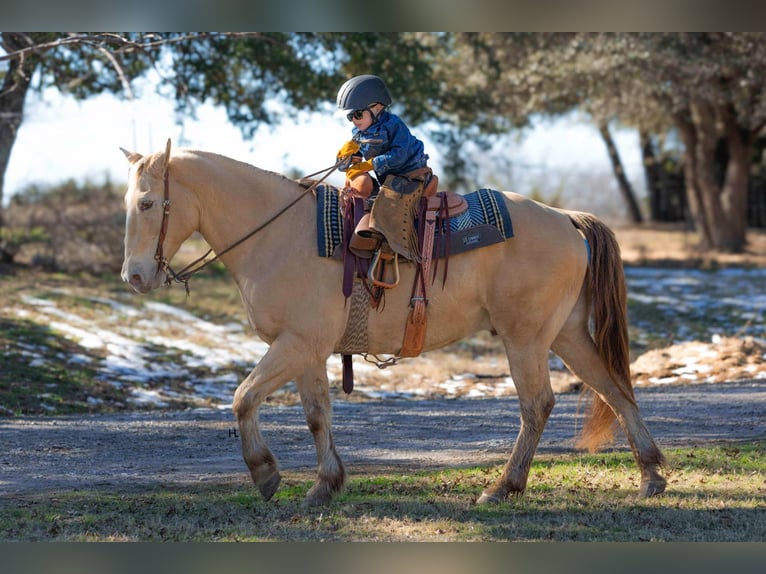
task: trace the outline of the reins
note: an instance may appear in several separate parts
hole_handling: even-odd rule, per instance
[[[177,272],[173,270],[163,252],[163,246],[167,231],[171,202],[169,196],[169,160],[166,166],[163,178],[163,215],[155,258],[160,269],[166,272],[168,276],[164,284],[170,286],[173,281],[184,284],[187,296],[190,292],[189,283],[191,276],[201,271],[256,234],[272,223],[304,197],[310,193],[341,165],[344,160],[340,160],[332,166],[307,175],[304,179],[311,178],[319,174],[324,173],[322,177],[264,222],[250,232],[209,259],[208,256],[214,252],[212,248]]]

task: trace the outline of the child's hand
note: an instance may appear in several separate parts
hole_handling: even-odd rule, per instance
[[[353,180],[357,176],[367,172],[373,170],[372,162],[369,160],[355,163],[348,168],[346,172],[346,176],[349,180]]]
[[[353,140],[349,140],[340,149],[337,154],[336,159],[339,160],[343,159],[358,152],[360,148],[359,144]]]

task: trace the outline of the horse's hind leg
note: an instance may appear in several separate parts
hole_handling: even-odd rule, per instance
[[[519,349],[512,352],[506,341],[506,347],[512,376],[518,392],[521,422],[521,426],[510,457],[501,475],[492,486],[485,490],[476,502],[480,504],[501,502],[510,494],[523,492],[526,487],[530,466],[540,438],[555,401],[551,387],[547,359],[547,350],[533,349]]]
[[[296,380],[309,428],[313,435],[316,447],[318,463],[318,479],[306,496],[304,504],[308,506],[324,505],[330,502],[334,494],[338,492],[343,488],[346,476],[343,465],[336,452],[331,430],[332,410],[329,395],[329,388],[326,370],[326,366],[322,364],[308,369]]]
[[[289,336],[280,336],[271,345],[269,349],[257,366],[239,386],[234,395],[233,410],[238,420],[241,437],[243,457],[250,471],[252,479],[266,500],[270,499],[277,490],[281,480],[277,462],[261,435],[257,418],[258,407],[266,397],[292,379],[296,378],[308,368],[307,359],[310,355],[306,349],[300,346],[299,341]]]
[[[552,350],[562,359],[572,372],[590,386],[614,412],[627,437],[641,473],[640,495],[648,497],[662,493],[665,489],[666,481],[659,472],[659,468],[665,460],[643,421],[635,400],[622,392],[609,374],[590,336],[582,325],[578,325],[576,320],[570,320],[553,343]]]

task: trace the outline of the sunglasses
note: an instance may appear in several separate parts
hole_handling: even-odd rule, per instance
[[[364,113],[369,110],[368,109],[367,107],[366,109],[356,110],[354,110],[350,112],[346,115],[348,121],[356,120],[360,120],[364,117]]]

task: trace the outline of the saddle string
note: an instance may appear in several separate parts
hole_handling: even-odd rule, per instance
[[[166,167],[164,177],[164,208],[160,239],[155,257],[159,266],[169,275],[165,285],[170,285],[173,281],[184,284],[187,296],[190,292],[189,283],[191,276],[201,271],[272,223],[304,197],[315,190],[324,180],[340,166],[343,160],[338,160],[334,165],[305,176],[307,178],[311,178],[319,174],[325,173],[320,179],[314,182],[307,189],[264,222],[250,232],[209,259],[208,256],[214,252],[212,248],[177,272],[172,269],[168,261],[163,254],[163,246],[170,208],[169,191],[169,163]]]
[[[397,364],[401,358],[400,356],[392,356],[386,359],[382,359],[375,354],[369,353],[360,353],[363,359],[368,362],[375,365],[379,369],[384,369]]]

